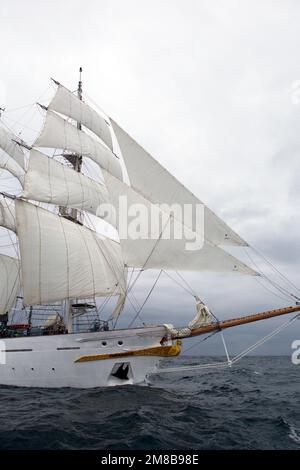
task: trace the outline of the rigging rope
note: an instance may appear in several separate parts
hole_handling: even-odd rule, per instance
[[[270,265],[275,272],[279,275],[289,284],[300,293],[300,289],[291,281],[285,275],[280,272],[277,267],[270,262],[272,261],[270,261],[256,249],[254,247],[250,247],[255,253],[263,259],[266,263]]]
[[[5,113],[10,112],[27,107],[28,109],[19,117],[17,121],[15,121],[5,115],[1,117],[5,117],[16,124],[21,125],[25,127],[27,127],[26,125],[21,122],[25,115],[35,108],[36,102],[23,106],[19,108],[5,110]],[[50,84],[41,94],[37,99],[36,101],[40,101],[52,86],[52,84]],[[2,121],[9,131],[14,133],[14,131],[6,124]],[[34,115],[31,118],[26,120],[27,124],[31,121]],[[29,129],[34,131],[35,132],[40,132],[35,130],[28,127],[28,130]],[[19,134],[21,133],[20,131]]]
[[[4,120],[9,120],[14,125],[21,125],[27,129],[36,133],[40,132],[39,131],[30,127],[29,126],[24,124],[25,123],[20,123],[20,122],[6,116],[2,116],[2,117],[1,121],[4,125],[9,131],[14,133],[7,123],[4,122]],[[22,135],[22,132],[18,132],[18,137],[21,133]]]
[[[163,270],[164,273],[173,281],[184,290],[189,294],[193,296],[194,298],[194,294],[191,291],[186,288],[178,281],[171,276],[167,271]]]
[[[202,338],[194,344],[188,348],[183,350],[182,349],[182,354],[184,354],[189,351],[196,347],[197,346],[201,343],[206,341],[207,340],[211,337],[220,332],[220,330],[216,330],[214,331],[204,338]]]
[[[144,263],[142,267],[132,284],[128,290],[128,292],[130,292],[139,278],[141,274],[145,268],[148,262],[155,250],[160,240],[167,225],[168,224],[171,217],[171,214],[170,214],[167,220],[165,225],[162,229],[159,236],[156,241],[149,254]]]
[[[152,293],[162,273],[162,271],[161,269],[155,281],[147,295],[144,301],[138,311],[137,311],[135,316],[131,322],[130,321],[129,328],[130,328],[140,314],[141,311]]]
[[[270,284],[282,294],[289,298],[288,299],[289,301],[290,297],[292,299],[300,300],[300,298],[299,298],[292,293],[288,291],[285,287],[281,286],[275,281],[271,279],[265,274],[263,272],[261,269],[246,250],[244,250],[250,260],[256,267],[256,268],[260,273],[263,279],[267,281]]]
[[[185,284],[188,288],[186,288],[179,282],[170,275],[167,271],[163,270],[164,273],[172,280],[183,289],[193,297],[196,298],[200,298],[200,297],[192,288],[184,278],[178,271],[175,271],[178,276]],[[220,321],[216,315],[210,309],[210,310],[209,310],[211,314],[215,319],[218,324]]]
[[[280,299],[286,301],[290,301],[290,298],[286,296],[284,298],[283,296],[278,294],[268,287],[263,284],[258,278],[255,278],[256,282],[262,286],[262,288],[269,292],[274,296],[275,296]]]
[[[199,295],[197,295],[197,294],[194,290],[188,283],[184,277],[177,271],[175,271],[178,276],[184,283],[190,291],[190,292],[194,297]]]
[[[8,113],[20,110],[25,108],[32,107],[35,103],[34,101],[33,103],[29,103],[29,104],[14,108],[7,108],[5,109],[5,113]]]

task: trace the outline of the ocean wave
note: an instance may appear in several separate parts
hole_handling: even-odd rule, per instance
[[[177,374],[163,374],[151,377],[149,386],[144,387],[134,386],[86,390],[65,389],[55,390],[0,387],[0,397],[2,404],[0,411],[0,449],[139,449],[150,450],[167,449],[174,450],[189,449],[194,450],[213,449],[300,449],[300,431],[295,424],[300,421],[298,390],[299,382],[295,380],[295,368],[291,367],[289,358],[275,358],[273,364],[271,359],[248,357],[241,364],[231,369]],[[196,360],[185,357],[177,361],[178,365],[194,364]],[[172,362],[167,360],[164,365],[168,367]]]

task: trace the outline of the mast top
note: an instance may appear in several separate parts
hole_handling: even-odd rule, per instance
[[[80,67],[79,70],[79,76],[78,89],[77,91],[78,97],[81,101],[82,99],[82,67]]]

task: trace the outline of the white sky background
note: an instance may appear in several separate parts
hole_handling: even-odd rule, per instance
[[[84,92],[118,122],[170,171],[207,204],[253,246],[259,250],[296,284],[300,286],[299,263],[300,249],[299,190],[300,160],[300,95],[292,88],[300,78],[300,3],[296,0],[223,0],[160,0],[144,1],[122,0],[73,1],[2,0],[0,4],[0,37],[2,48],[0,63],[0,93],[6,97],[0,103],[10,109],[35,102],[50,84],[50,76],[54,77],[71,89],[77,88],[78,66],[82,65]],[[290,304],[269,294],[252,278],[248,279],[233,275],[224,277],[189,274],[187,278],[220,319]],[[183,324],[194,315],[194,301],[163,276],[144,311],[145,320]],[[229,348],[237,352],[285,320],[279,319],[228,331]],[[286,332],[257,352],[272,354],[289,354],[292,339],[300,339],[300,325]],[[138,283],[135,293],[142,302],[154,276],[150,272]],[[193,349],[194,354],[222,352],[219,339]],[[122,319],[125,325],[132,313],[129,306]],[[34,127],[34,120],[26,124]]]

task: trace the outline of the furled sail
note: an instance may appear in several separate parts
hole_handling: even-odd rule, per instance
[[[72,222],[34,205],[21,200],[16,200],[16,208],[17,230],[19,241],[24,297],[25,305],[41,304],[53,301],[75,298],[87,298],[96,296],[117,295],[124,292],[126,285],[123,262],[119,244],[109,239],[101,237],[94,232],[79,224]]]
[[[30,152],[29,163],[25,178],[24,189],[22,195],[25,198],[56,205],[68,207],[87,211],[95,215],[99,212],[100,204],[109,204],[109,195],[105,185],[92,180],[86,176],[73,170],[73,169],[62,164],[34,149],[33,148]],[[115,219],[105,219],[105,220],[115,226]]]
[[[4,315],[10,311],[15,301],[20,289],[20,271],[19,260],[11,257],[0,254],[0,315]]]
[[[158,207],[145,198],[131,187],[104,171],[103,172],[107,187],[111,195],[111,199],[118,213],[123,217],[124,208],[119,206],[126,200],[126,209],[129,215],[132,207],[135,211],[141,209],[143,220],[134,222],[129,220],[124,234],[124,228],[120,225],[122,221],[118,221],[118,228],[124,261],[127,266],[148,269],[160,269],[221,272],[239,272],[245,274],[254,275],[258,274],[245,264],[217,246],[200,237],[188,227],[184,226],[181,222],[164,212]],[[134,232],[135,227],[141,231],[140,235]],[[176,238],[174,234],[182,234],[182,238]],[[151,221],[148,225],[149,218],[149,214]],[[132,222],[136,226],[131,227]],[[160,223],[164,219],[164,224]]]
[[[2,195],[0,193],[0,226],[4,227],[16,233],[15,212],[15,204],[13,200],[9,200]]]
[[[153,203],[178,204],[183,207],[188,204],[194,207],[202,202],[195,196],[172,175],[134,140],[115,122],[111,118],[111,123],[119,144],[124,159],[131,184],[135,189]],[[242,245],[247,246],[247,243],[237,234],[223,221],[206,206],[204,208],[204,218],[205,238],[214,244],[219,245],[225,244],[234,245]],[[193,230],[196,230],[195,218],[191,218],[192,223],[188,226]],[[193,216],[196,214],[194,210]]]
[[[24,159],[24,154],[21,148],[20,147],[14,140],[18,140],[17,136],[7,131],[1,127],[0,128],[0,148],[5,151],[8,155],[16,161],[20,167],[24,169],[25,168]]]
[[[88,105],[66,88],[59,83],[57,90],[53,98],[48,107],[48,109],[58,112],[65,115],[88,128],[104,141],[108,147],[112,150],[112,140],[110,130],[107,121]]]
[[[40,135],[35,142],[33,146],[40,147],[55,148],[67,150],[83,156],[89,157],[100,166],[118,178],[122,180],[122,170],[118,159],[112,152],[112,151],[96,140],[77,128],[54,112],[48,110],[46,116],[45,123]]]

